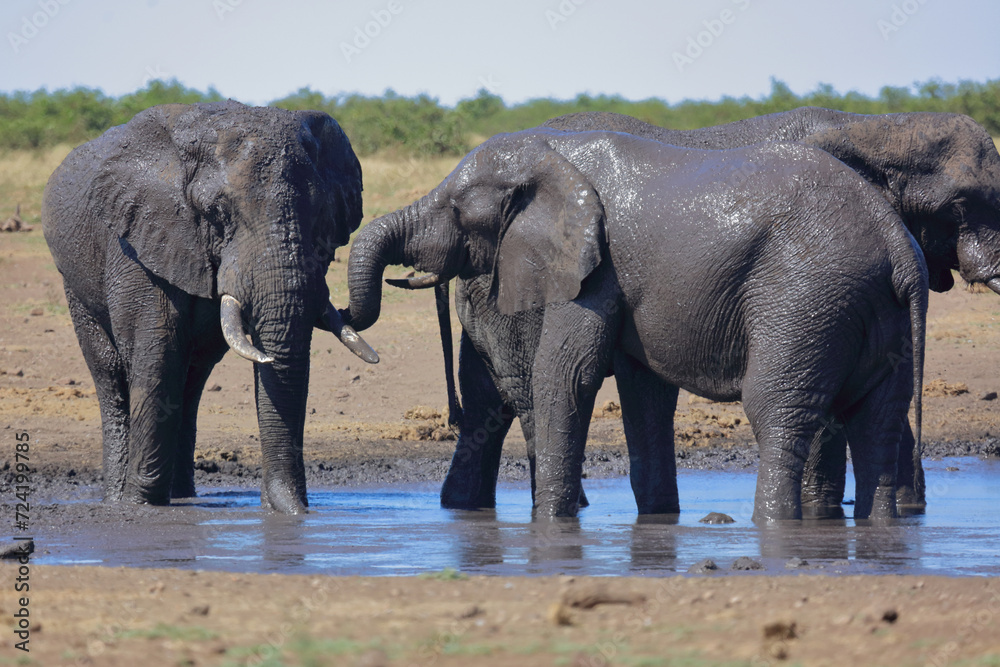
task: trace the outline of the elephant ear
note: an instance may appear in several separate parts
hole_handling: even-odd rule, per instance
[[[600,263],[604,211],[598,195],[591,183],[570,162],[547,146],[542,156],[527,167],[523,184],[517,186],[510,206],[511,216],[502,229],[495,264],[491,291],[499,311],[510,316],[519,311],[539,308],[551,303],[572,300],[578,296],[582,282]]]
[[[124,253],[154,274],[190,294],[205,298],[214,298],[215,273],[208,252],[208,230],[189,200],[190,191],[198,189],[191,177],[203,166],[189,157],[200,152],[202,140],[196,129],[201,123],[191,117],[200,113],[190,106],[170,105],[163,107],[155,107],[136,116],[132,121],[118,129],[119,146],[113,155],[109,155],[99,178],[103,181],[93,191],[104,200],[96,203],[109,227],[118,236]],[[214,154],[214,146],[203,152]],[[199,180],[208,174],[199,173]],[[186,144],[179,148],[178,140]],[[180,127],[173,127],[178,119]]]

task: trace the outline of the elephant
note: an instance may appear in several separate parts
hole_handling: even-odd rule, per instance
[[[967,279],[982,282],[982,268],[976,265],[973,237],[982,239],[983,246],[995,253],[1000,240],[997,236],[1000,213],[1000,161],[989,134],[968,116],[938,113],[854,114],[813,107],[802,108],[693,131],[668,130],[622,114],[599,112],[574,113],[552,119],[541,126],[566,131],[619,131],[679,146],[719,150],[769,141],[793,141],[821,148],[848,164],[883,193],[921,245],[931,272],[931,289],[944,292],[953,285],[951,269],[960,269]],[[540,311],[511,320],[487,304],[489,277],[456,281],[456,307],[463,325],[459,371],[464,407],[459,439],[441,494],[442,506],[458,508],[493,507],[502,440],[513,414],[520,416],[532,459],[533,414],[528,380],[533,358],[522,353],[524,340],[537,341],[543,316]],[[803,503],[813,516],[838,516],[843,495],[846,463],[843,426],[832,421],[809,457],[803,489]],[[897,504],[919,508],[925,504],[921,455],[907,423],[901,443]],[[640,437],[672,438],[669,419],[664,425],[645,419]],[[640,512],[674,507],[645,503],[636,492]],[[633,470],[633,488],[642,488],[648,483],[634,477],[646,472]],[[628,375],[628,368],[615,365],[616,376]],[[959,263],[959,238],[962,233],[963,264]],[[665,461],[652,468],[669,467],[675,464]],[[626,434],[633,431],[625,415]]]
[[[104,496],[107,501],[169,505],[170,499],[194,496],[194,452],[198,403],[211,370],[229,348],[254,363],[255,393],[262,457],[261,506],[285,513],[303,513],[308,506],[302,447],[313,326],[332,331],[354,352],[373,364],[379,357],[344,322],[330,301],[325,275],[336,248],[345,245],[362,218],[362,177],[360,165],[338,123],[325,113],[249,107],[230,101],[189,105],[171,104],[152,107],[73,150],[49,178],[42,198],[43,233],[63,279],[68,308],[98,396],[102,421]]]
[[[801,518],[801,479],[811,443],[833,419],[844,425],[857,466],[856,518],[895,516],[896,451],[916,385],[921,384],[928,273],[921,250],[889,203],[852,169],[822,150],[798,144],[771,143],[726,150],[687,149],[617,132],[564,132],[540,129],[493,137],[468,154],[443,182],[422,198],[367,225],[354,240],[348,266],[350,303],[343,320],[361,332],[376,321],[380,311],[382,273],[388,264],[402,264],[430,274],[429,285],[456,277],[488,292],[485,300],[506,317],[543,315],[537,346],[519,351],[532,358],[531,389],[535,448],[535,512],[538,517],[574,516],[578,511],[584,446],[596,392],[612,366],[628,374],[621,397],[631,462],[673,460],[672,438],[642,438],[650,414],[657,425],[670,424],[679,387],[715,400],[743,400],[761,455],[753,519],[759,522]],[[654,511],[677,502],[674,470],[647,471],[636,503]],[[915,401],[919,442],[920,396]],[[666,454],[649,453],[649,448],[670,448]]]

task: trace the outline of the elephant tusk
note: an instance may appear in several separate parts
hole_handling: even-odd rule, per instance
[[[1000,295],[1000,277],[996,278],[992,278],[986,283],[989,288],[996,293]]]
[[[352,352],[367,363],[376,364],[380,361],[376,351],[350,326],[345,323],[338,310],[332,303],[328,303],[323,318],[325,327],[330,331]]]
[[[267,364],[273,363],[274,359],[255,347],[250,340],[243,326],[240,302],[228,294],[224,294],[221,301],[220,314],[223,336],[232,350],[240,356],[256,363]]]
[[[440,275],[431,273],[423,276],[398,279],[386,279],[385,282],[390,285],[398,288],[409,289],[422,289],[434,287],[442,283],[448,282],[442,279]]]

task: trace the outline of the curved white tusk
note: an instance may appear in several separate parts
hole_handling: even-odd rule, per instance
[[[398,279],[386,279],[385,282],[390,285],[398,288],[407,289],[421,289],[430,288],[447,281],[443,281],[440,275],[431,273],[421,276]]]
[[[223,334],[226,341],[232,350],[240,356],[256,363],[267,364],[271,363],[275,360],[257,348],[251,343],[242,323],[241,304],[232,296],[224,294],[221,301],[220,316]]]
[[[324,314],[324,322],[327,328],[351,351],[367,363],[374,364],[379,363],[379,357],[375,350],[350,326],[345,324],[337,308],[330,301]]]

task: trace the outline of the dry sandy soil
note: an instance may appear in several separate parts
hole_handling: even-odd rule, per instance
[[[0,664],[188,665],[285,664],[293,665],[474,664],[518,665],[911,664],[1000,665],[1000,582],[995,580],[897,577],[826,578],[813,576],[638,579],[470,578],[447,572],[428,578],[337,578],[44,566],[30,567],[31,653],[17,651],[12,630],[18,595],[13,592],[17,564],[0,564]],[[100,468],[100,423],[96,396],[67,312],[61,283],[38,226],[38,203],[45,178],[66,150],[0,159],[0,223],[22,202],[22,216],[35,231],[0,235],[0,468],[14,460],[15,432],[31,433],[32,462],[57,498],[76,481],[97,482]],[[431,293],[387,291],[381,321],[364,336],[383,356],[380,365],[366,366],[321,331],[314,340],[305,450],[311,485],[381,480],[363,464],[375,460],[419,459],[427,476],[441,475],[454,444],[439,412],[446,403],[438,332]],[[995,392],[1000,391],[1000,296],[960,289],[930,298],[923,431],[932,451],[979,453],[996,444],[1000,421]],[[199,467],[253,477],[259,459],[250,364],[229,354],[211,376],[199,418]],[[677,431],[682,465],[702,461],[701,452],[730,452],[753,463],[752,436],[739,404],[714,404],[685,394],[681,397]],[[413,162],[366,160],[366,220],[410,201],[438,183],[454,161]],[[627,462],[612,380],[602,389],[588,452],[607,454],[602,474],[622,473]],[[335,302],[346,303],[345,262],[336,262],[328,275]],[[515,426],[506,453],[514,463],[525,450]],[[14,491],[4,482],[0,501],[9,507]],[[504,474],[517,476],[513,463]]]

